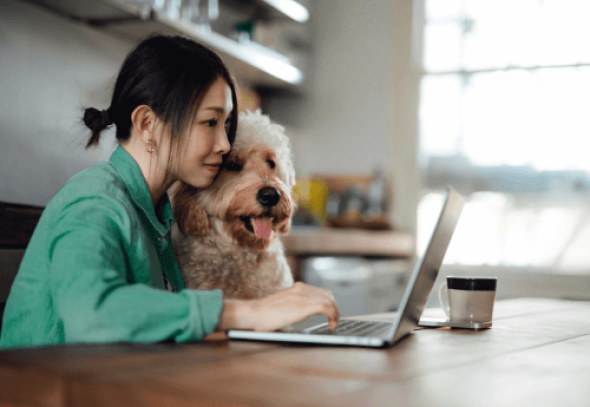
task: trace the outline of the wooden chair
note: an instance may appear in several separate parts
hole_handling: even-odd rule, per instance
[[[0,328],[1,330],[2,317],[7,299],[10,289],[18,270],[26,248],[43,211],[44,207],[19,204],[0,202]]]

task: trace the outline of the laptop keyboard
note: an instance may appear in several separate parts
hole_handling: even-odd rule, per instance
[[[310,334],[325,335],[355,336],[366,336],[392,326],[392,322],[363,321],[341,320],[335,330],[333,331],[329,329],[328,325],[323,326],[306,332]]]

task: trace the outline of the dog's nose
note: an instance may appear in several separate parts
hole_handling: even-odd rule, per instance
[[[257,199],[260,204],[266,207],[272,207],[276,206],[279,201],[280,197],[280,192],[276,189],[272,187],[264,187],[258,191],[257,195]]]

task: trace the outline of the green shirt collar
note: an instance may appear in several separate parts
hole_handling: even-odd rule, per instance
[[[117,171],[125,185],[127,191],[137,208],[143,212],[154,228],[162,237],[168,233],[173,222],[173,214],[169,198],[167,193],[161,198],[154,208],[149,190],[144,177],[139,166],[132,156],[119,145],[110,157],[110,162]],[[159,221],[156,211],[162,221]]]

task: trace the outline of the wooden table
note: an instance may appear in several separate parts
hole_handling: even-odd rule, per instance
[[[496,302],[493,326],[490,330],[474,331],[443,328],[417,330],[390,349],[371,349],[229,341],[185,344],[162,343],[150,345],[70,346],[0,351],[0,406],[109,406],[357,406],[590,406],[590,303],[543,299],[517,299]],[[380,314],[375,317],[384,320],[392,319],[392,314]],[[430,315],[441,310],[427,310]]]

